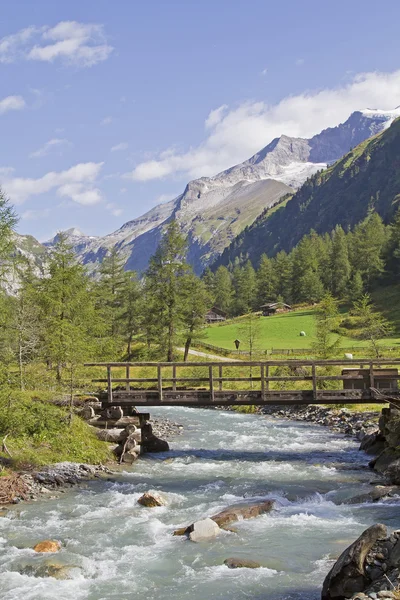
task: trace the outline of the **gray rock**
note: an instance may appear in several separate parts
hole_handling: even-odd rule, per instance
[[[330,600],[351,597],[352,594],[364,591],[368,583],[368,578],[364,568],[364,563],[367,556],[371,549],[378,540],[385,539],[387,534],[387,529],[384,525],[378,524],[372,526],[362,533],[360,537],[348,548],[343,552],[325,579],[322,592],[321,600]]]
[[[225,560],[224,563],[227,567],[231,569],[240,568],[248,568],[252,569],[261,568],[261,566],[259,563],[249,559],[232,557]]]
[[[189,534],[189,539],[194,542],[198,542],[207,541],[216,537],[220,532],[220,528],[211,518],[207,518],[196,522],[192,525],[192,529]]]

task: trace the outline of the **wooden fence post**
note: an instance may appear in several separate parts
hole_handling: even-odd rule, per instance
[[[313,394],[313,398],[315,402],[317,399],[317,388],[316,371],[316,367],[315,363],[312,363],[312,376]]]
[[[212,401],[214,402],[214,390],[213,371],[213,367],[211,366],[209,366],[209,378],[210,396]]]
[[[161,367],[159,364],[157,367],[157,371],[158,387],[159,400],[161,403],[163,399],[162,382],[162,374]]]
[[[219,386],[219,391],[221,391],[223,390],[222,377],[222,365],[219,365],[219,379],[220,377]]]
[[[369,365],[369,381],[370,395],[372,399],[372,388],[376,387],[375,386],[374,377],[374,365],[372,360]]]
[[[172,368],[173,384],[173,391],[176,391],[176,373],[177,369],[175,363]]]
[[[260,367],[261,387],[261,396],[263,401],[265,402],[266,399],[265,394],[265,365],[263,364],[262,363]]]
[[[269,365],[267,362],[265,365],[265,377],[268,378],[269,376]],[[265,389],[268,390],[269,390],[269,380],[265,381]]]
[[[112,383],[111,366],[107,366],[107,375],[108,395],[108,401],[111,405],[112,404],[113,396],[112,387]]]
[[[126,367],[126,377],[128,381],[126,383],[126,391],[129,392],[130,390],[130,381],[129,383],[130,375],[130,367],[128,364]]]

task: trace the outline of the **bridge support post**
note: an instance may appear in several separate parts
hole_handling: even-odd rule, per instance
[[[316,403],[317,399],[317,386],[316,371],[316,367],[315,363],[312,363],[312,377],[313,395],[313,399]]]
[[[262,399],[264,402],[266,398],[265,395],[265,383],[266,385],[265,378],[265,365],[261,363],[260,369],[261,387],[261,391]]]
[[[157,372],[158,388],[159,400],[161,403],[163,399],[162,384],[162,374],[161,367],[159,364],[157,368]]]
[[[211,400],[213,403],[215,398],[214,393],[214,388],[213,371],[213,367],[211,366],[209,366],[209,378],[210,396]]]

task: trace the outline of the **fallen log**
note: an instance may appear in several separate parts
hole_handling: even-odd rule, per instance
[[[255,501],[251,502],[241,503],[228,507],[219,513],[210,517],[220,528],[226,528],[231,523],[256,517],[269,512],[273,509],[274,503],[273,499],[259,502]],[[173,535],[176,536],[189,535],[193,530],[194,524],[192,524],[187,527],[180,528],[174,531]]]

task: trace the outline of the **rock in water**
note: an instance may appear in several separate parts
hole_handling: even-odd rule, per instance
[[[61,549],[61,545],[60,542],[53,540],[46,540],[34,545],[36,546],[32,549],[36,552],[41,553],[53,553],[57,552]]]
[[[228,507],[219,513],[208,518],[217,524],[219,528],[227,529],[227,526],[231,523],[241,520],[253,518],[271,511],[274,505],[274,501],[268,499],[267,501],[242,503]],[[189,535],[193,530],[194,524],[174,531],[175,536]]]
[[[224,563],[227,567],[231,569],[242,568],[251,568],[249,569],[261,568],[260,564],[252,560],[241,558],[236,558],[232,557],[225,560]]]
[[[155,507],[166,506],[166,501],[160,494],[156,492],[147,492],[138,499],[138,503],[143,506],[152,508]]]
[[[364,568],[364,563],[367,556],[371,549],[377,541],[385,538],[387,534],[387,528],[381,524],[376,524],[365,530],[357,540],[343,552],[327,576],[324,582],[322,591],[321,600],[341,600],[344,598],[349,598],[355,593],[364,591],[368,582],[368,578]]]
[[[211,519],[216,522],[219,527],[223,528],[231,523],[241,520],[253,518],[265,513],[269,512],[273,509],[274,502],[271,500],[261,502],[241,503],[227,508],[217,514],[212,516]]]
[[[149,452],[164,452],[169,450],[169,445],[166,441],[159,438],[154,435],[151,424],[147,423],[142,426],[142,444],[144,451]]]
[[[214,538],[219,534],[220,530],[219,526],[210,518],[206,518],[206,519],[196,522],[191,526],[191,530],[189,534],[189,539],[194,542],[207,541]]]

